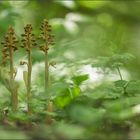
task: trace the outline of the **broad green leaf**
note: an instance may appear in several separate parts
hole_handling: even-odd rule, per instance
[[[80,92],[80,89],[77,87],[69,87],[69,88],[62,91],[61,92],[57,97],[56,95],[56,98],[54,100],[55,104],[59,107],[62,108],[67,105],[75,98],[78,96],[79,96]]]
[[[62,96],[58,96],[57,98],[55,98],[54,102],[56,106],[62,108],[70,103],[71,99],[71,97],[69,96],[64,96],[66,95]]]
[[[82,82],[86,81],[88,78],[88,74],[84,74],[86,75],[80,75],[72,77],[73,82],[77,85],[80,86],[78,85],[82,84]]]
[[[126,53],[122,53],[124,54],[114,54],[111,56],[100,56],[95,60],[93,61],[92,66],[95,67],[99,67],[103,69],[110,68],[110,69],[123,66],[123,65],[128,63],[134,59],[135,58],[132,54]]]
[[[118,62],[123,63],[127,63],[134,59],[135,58],[132,54],[126,53],[122,53],[124,54],[116,54],[112,55],[110,59],[112,63],[115,62],[115,63]]]
[[[126,90],[127,93],[132,95],[136,94],[140,94],[140,81],[139,80],[137,81],[131,81],[129,82],[127,87]]]
[[[70,89],[69,87],[69,92],[71,97],[74,98],[80,94],[80,88],[78,87],[71,87]]]
[[[114,82],[116,87],[123,87],[127,86],[127,84],[128,82],[124,80],[118,80]]]
[[[57,82],[53,84],[49,87],[48,86],[47,92],[47,96],[45,92],[45,95],[42,95],[46,98],[49,98],[54,99],[59,96],[61,96],[65,94],[65,91],[67,91],[69,87],[69,84],[62,82]]]
[[[102,84],[98,86],[94,89],[90,91],[91,92],[86,95],[89,97],[95,99],[115,99],[121,97],[123,92],[123,88],[121,87],[115,87],[114,84]]]

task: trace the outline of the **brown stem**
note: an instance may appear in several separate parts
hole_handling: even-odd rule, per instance
[[[14,77],[14,73],[13,58],[13,51],[11,45],[9,48],[10,65],[10,78],[11,92],[11,96],[12,110],[15,111],[17,110],[18,104],[18,97],[17,90],[15,84]]]
[[[49,70],[48,57],[48,53],[49,52],[45,51],[45,94],[47,91],[49,79]]]
[[[27,102],[28,114],[31,114],[32,111],[31,110],[30,104],[31,96],[31,80],[32,66],[31,50],[30,42],[31,44],[30,40],[30,36],[28,33],[27,40],[28,43],[27,43],[29,51],[28,49],[28,66],[27,64],[28,68],[28,79],[27,83],[28,81],[27,90]]]
[[[31,53],[31,51],[29,51],[28,54],[28,80],[27,93],[27,100],[28,112],[30,115],[31,111],[30,103],[29,103],[31,99],[31,78],[32,66]]]
[[[18,96],[17,89],[15,89],[12,93],[12,108],[14,112],[17,110],[18,102]]]
[[[47,113],[52,113],[53,111],[53,102],[52,101],[48,101],[47,109]],[[51,124],[53,121],[52,116],[49,114],[47,114],[46,117],[46,122],[47,124]]]

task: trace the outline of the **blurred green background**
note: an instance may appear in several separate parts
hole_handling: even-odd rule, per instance
[[[71,0],[66,1],[52,0],[29,0],[24,1],[0,1],[0,39],[2,40],[4,34],[6,30],[9,25],[13,25],[15,29],[18,36],[23,32],[23,26],[28,23],[32,23],[34,28],[34,33],[38,34],[38,29],[41,21],[45,18],[49,19],[50,23],[53,27],[53,32],[55,36],[56,45],[50,50],[50,58],[58,64],[64,64],[59,67],[66,68],[72,68],[72,64],[74,66],[73,70],[81,64],[88,65],[92,64],[93,60],[100,56],[109,56],[115,53],[121,53],[126,52],[131,53],[137,58],[132,62],[127,64],[127,70],[129,74],[129,78],[135,79],[140,78],[139,68],[140,66],[140,59],[139,50],[140,38],[139,40],[140,32],[139,24],[140,22],[140,1],[105,1]],[[34,52],[34,62],[42,61],[43,57],[40,53]],[[18,57],[25,55],[21,53]]]

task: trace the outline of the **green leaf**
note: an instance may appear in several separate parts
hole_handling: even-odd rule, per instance
[[[86,81],[88,78],[88,74],[84,74],[86,75],[80,75],[72,77],[72,81],[77,85],[80,86],[78,85],[82,84],[82,82]]]
[[[115,99],[121,97],[121,96],[123,92],[123,88],[121,87],[115,87],[114,84],[109,83],[107,84],[102,84],[98,86],[94,89],[89,92],[87,96],[93,99]]]
[[[125,87],[128,82],[124,80],[118,80],[114,82],[116,87]]]
[[[103,69],[110,68],[110,69],[122,66],[125,64],[126,64],[131,61],[135,58],[132,54],[126,53],[122,53],[124,54],[114,54],[111,56],[102,56],[102,57],[100,56],[95,60],[94,61],[92,64],[93,67],[99,67]]]
[[[69,110],[69,114],[72,119],[73,120],[74,120],[82,124],[88,124],[86,125],[97,123],[99,123],[102,118],[104,113],[105,113],[103,109],[96,109],[86,105],[81,105],[77,104],[76,106],[76,104],[72,106],[71,107]]]
[[[45,95],[47,94],[43,95],[43,96],[47,98],[52,98],[53,99],[64,94],[66,90],[67,91],[69,87],[69,84],[65,83],[60,81],[61,82],[57,82],[53,84],[47,89],[47,93],[49,94]]]
[[[140,94],[140,81],[138,80],[136,81],[131,81],[129,82],[127,87],[126,90],[127,93],[132,95],[136,94]]]
[[[60,92],[58,96],[55,97],[54,101],[57,107],[63,108],[63,107],[67,105],[75,98],[80,95],[80,91],[79,87],[70,87]]]
[[[112,55],[110,59],[112,62],[116,62],[127,63],[131,61],[135,58],[132,54],[128,53],[124,53],[122,54],[116,54]]]
[[[59,96],[55,98],[54,102],[56,106],[62,108],[70,103],[71,99],[71,97],[66,95],[62,95],[64,96]]]
[[[111,67],[113,68],[117,68],[123,66],[123,63],[119,62],[114,62],[116,63],[112,63]]]
[[[80,93],[80,88],[78,87],[72,87],[68,89],[70,90],[69,91],[71,98],[73,98],[77,97]]]

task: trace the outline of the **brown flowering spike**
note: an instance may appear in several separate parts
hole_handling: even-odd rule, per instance
[[[49,26],[49,23],[45,18],[41,24],[40,29],[41,30],[39,38],[39,39],[44,43],[40,44],[39,49],[44,52],[45,58],[45,92],[47,92],[47,88],[49,84],[49,68],[48,55],[49,45],[53,45],[54,43],[54,35],[52,35],[52,29],[50,24]]]
[[[3,55],[3,60],[2,58],[3,62],[1,63],[5,64],[8,60],[9,58],[12,59],[11,57],[13,57],[13,53],[17,50],[19,49],[16,47],[16,43],[18,42],[15,35],[14,29],[11,27],[9,27],[7,32],[4,38],[4,41],[0,43],[4,46],[2,51]]]
[[[2,54],[3,54],[2,63],[4,64],[9,63],[9,67],[10,71],[9,72],[9,77],[8,81],[9,85],[9,91],[11,92],[11,96],[12,110],[15,111],[17,110],[18,104],[18,96],[17,92],[18,86],[14,79],[15,79],[16,73],[17,73],[14,67],[13,56],[15,51],[19,49],[17,48],[16,43],[19,41],[17,41],[15,33],[13,28],[11,27],[9,27],[7,32],[4,38],[4,40],[1,44],[3,45]]]
[[[48,21],[45,19],[41,24],[40,30],[41,30],[40,40],[41,38],[44,42],[44,46],[43,50],[41,45],[41,50],[45,52],[46,51],[47,52],[49,48],[49,45],[54,45],[54,35],[51,34],[52,31],[51,26],[52,25],[49,25]]]
[[[27,52],[32,50],[30,49],[34,46],[36,46],[35,39],[34,38],[34,34],[32,32],[32,25],[31,24],[27,24],[24,28],[24,34],[21,34],[22,38],[21,43],[22,41],[22,46],[21,46],[23,49],[24,47]]]

